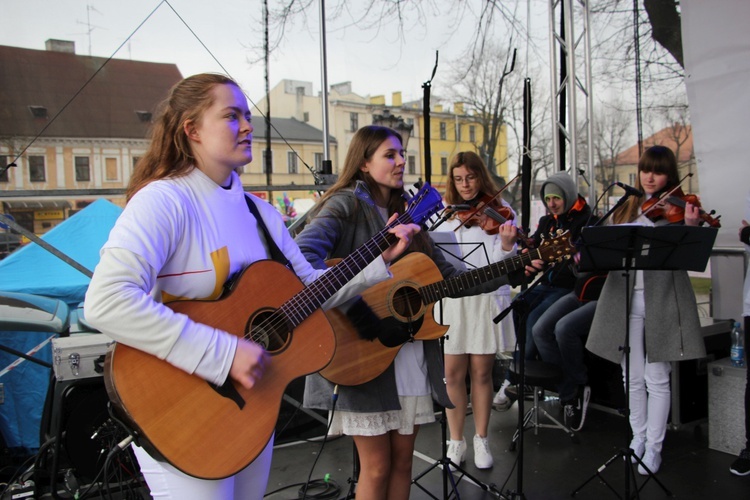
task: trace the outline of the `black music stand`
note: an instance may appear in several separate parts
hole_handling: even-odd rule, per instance
[[[624,380],[629,381],[630,367],[630,330],[629,325],[630,303],[630,270],[681,270],[704,271],[708,262],[718,229],[684,225],[674,226],[648,227],[636,225],[585,227],[581,234],[582,245],[580,267],[581,271],[622,271],[625,278],[625,336],[622,348],[625,358],[625,369]],[[673,495],[648,468],[629,446],[630,438],[630,383],[625,383],[625,407],[622,412],[626,420],[626,447],[621,449],[601,466],[597,468],[596,472],[570,494],[574,496],[597,476],[619,497],[616,490],[601,476],[601,472],[620,457],[625,460],[625,498],[630,499],[631,476],[636,498],[649,479],[654,479],[669,497]],[[638,489],[633,468],[632,458],[648,472],[647,480]]]

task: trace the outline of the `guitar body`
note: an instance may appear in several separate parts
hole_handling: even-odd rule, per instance
[[[335,308],[326,312],[336,337],[336,352],[330,363],[320,371],[321,375],[333,383],[343,385],[357,385],[370,381],[384,371],[395,358],[402,344],[411,338],[418,340],[430,340],[439,338],[447,332],[448,327],[438,324],[433,317],[433,303],[449,295],[451,291],[460,291],[521,269],[536,259],[551,262],[560,261],[574,254],[577,250],[570,242],[569,231],[560,232],[543,239],[537,248],[529,251],[444,280],[436,265],[425,254],[415,253],[409,254],[390,267],[394,277],[365,290],[361,296],[375,314],[381,319],[383,332],[378,339],[370,341],[361,338],[355,327],[344,313]],[[423,296],[429,298],[426,305]]]
[[[250,391],[230,381],[219,388],[156,357],[123,344],[115,344],[106,357],[104,378],[107,391],[112,402],[137,432],[136,441],[155,456],[164,460],[189,475],[205,479],[220,479],[237,473],[253,461],[265,447],[274,431],[285,389],[292,380],[317,371],[326,366],[335,351],[335,336],[322,310],[313,311],[295,330],[290,331],[278,312],[278,307],[304,287],[290,270],[275,261],[259,261],[248,267],[227,296],[215,301],[180,301],[167,304],[174,311],[188,315],[193,320],[263,344],[272,358],[261,379]]]
[[[383,320],[384,326],[399,329],[405,332],[410,330],[414,340],[431,340],[441,338],[449,328],[436,322],[433,317],[434,304],[424,304],[417,291],[421,286],[443,280],[442,275],[433,261],[423,254],[414,252],[405,256],[390,267],[393,277],[367,289],[361,296],[377,316]],[[346,315],[338,309],[334,308],[325,312],[333,329],[336,340],[336,351],[330,363],[320,371],[321,375],[332,383],[350,386],[365,383],[380,375],[394,360],[400,349],[401,345],[390,347],[383,344],[380,339],[370,340],[362,339]],[[327,262],[331,265],[335,260]]]

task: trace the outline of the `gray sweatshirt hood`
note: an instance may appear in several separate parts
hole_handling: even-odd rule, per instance
[[[545,187],[549,184],[553,184],[559,187],[564,195],[565,206],[564,213],[568,212],[576,202],[578,198],[578,194],[576,186],[570,175],[565,172],[559,172],[549,177],[541,186],[540,195],[543,201],[545,194]]]

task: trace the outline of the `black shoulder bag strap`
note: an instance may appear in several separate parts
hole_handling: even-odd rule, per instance
[[[282,264],[294,272],[292,264],[285,256],[269,233],[268,229],[256,206],[249,196],[245,195],[247,205],[250,212],[255,218],[264,236],[268,246],[272,259]]]

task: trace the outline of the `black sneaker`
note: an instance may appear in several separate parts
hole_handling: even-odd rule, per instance
[[[589,386],[582,386],[579,390],[577,397],[571,401],[563,403],[564,407],[564,424],[574,431],[580,431],[584,424],[591,392]]]
[[[735,475],[740,476],[745,476],[750,474],[750,449],[743,449],[740,453],[737,459],[734,461],[730,467],[730,472]]]

